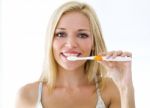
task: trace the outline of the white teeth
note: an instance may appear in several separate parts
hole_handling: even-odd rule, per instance
[[[80,54],[75,54],[67,53],[63,53],[63,55],[65,55],[67,57],[71,56],[75,56],[75,57],[79,55]]]

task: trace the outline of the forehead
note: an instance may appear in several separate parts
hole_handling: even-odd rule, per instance
[[[90,29],[90,25],[89,18],[85,15],[83,13],[76,11],[72,11],[74,12],[70,12],[66,13],[61,17],[59,23],[58,21],[58,26],[56,27],[62,27],[62,26],[67,28],[68,27],[72,27],[81,28]]]

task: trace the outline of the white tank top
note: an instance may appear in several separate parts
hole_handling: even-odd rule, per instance
[[[97,97],[97,101],[96,108],[106,108],[104,102],[101,97],[100,90],[98,86],[98,83],[96,78],[96,87]],[[43,108],[41,103],[42,91],[42,82],[39,83],[38,92],[38,100],[37,101],[36,108]]]

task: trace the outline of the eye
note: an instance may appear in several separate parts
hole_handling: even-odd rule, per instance
[[[54,35],[57,37],[65,37],[66,35],[66,33],[64,32],[58,32]]]
[[[83,38],[88,38],[90,36],[86,33],[80,33],[79,32],[78,37]]]

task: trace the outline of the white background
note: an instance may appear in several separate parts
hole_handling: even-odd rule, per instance
[[[44,50],[45,34],[49,18],[53,11],[61,4],[70,0],[7,0],[1,0],[1,14],[0,19],[2,24],[0,24],[1,33],[0,48],[1,48],[0,55],[0,63],[1,68],[0,73],[0,108],[12,108],[14,107],[16,95],[19,88],[25,84],[38,80],[42,70],[42,66],[44,55]],[[133,52],[133,79],[135,90],[136,108],[146,108],[149,106],[150,88],[150,76],[150,63],[149,65],[150,57],[150,52],[148,47],[150,46],[150,0],[97,0],[79,0],[88,2],[96,11],[99,17],[102,27],[103,34],[108,48],[108,50],[125,50]]]

